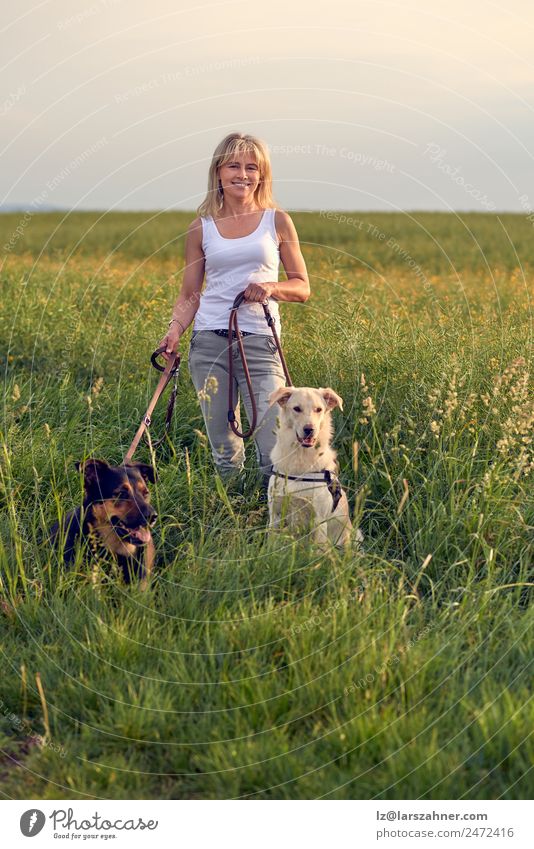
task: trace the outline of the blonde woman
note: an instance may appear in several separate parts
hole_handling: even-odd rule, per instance
[[[280,336],[279,301],[304,302],[309,298],[310,290],[307,272],[294,225],[289,215],[276,207],[272,194],[272,175],[268,150],[262,141],[250,135],[232,133],[224,138],[214,152],[209,171],[207,195],[186,234],[185,267],[181,291],[175,304],[167,333],[158,345],[166,347],[167,354],[177,350],[180,338],[194,320],[189,356],[190,373],[198,394],[215,465],[221,477],[227,481],[244,467],[244,442],[232,432],[228,422],[228,323],[230,309],[237,294],[244,291],[245,298],[238,317],[258,412],[258,425],[254,435],[259,466],[266,487],[270,469],[270,452],[274,445],[276,410],[268,405],[269,394],[285,383],[283,371],[261,304],[267,301]],[[241,389],[248,418],[252,414],[242,366],[235,340],[233,346],[235,413],[237,425],[240,430],[239,393]],[[288,281],[278,281],[280,259]]]

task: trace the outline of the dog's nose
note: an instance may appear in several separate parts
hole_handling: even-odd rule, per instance
[[[305,425],[303,428],[303,433],[305,437],[311,436],[314,432],[314,427],[311,425]]]
[[[148,518],[149,525],[153,527],[156,522],[158,517],[158,514],[154,511]]]

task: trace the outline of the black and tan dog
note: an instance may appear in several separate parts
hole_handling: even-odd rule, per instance
[[[116,467],[97,459],[89,459],[75,465],[78,470],[84,473],[84,498],[82,506],[67,513],[61,523],[55,523],[50,532],[50,541],[57,546],[64,540],[63,557],[65,564],[73,563],[77,541],[87,542],[94,553],[111,553],[115,558],[126,583],[137,577],[145,587],[151,574],[155,557],[155,550],[150,529],[158,516],[151,504],[147,482],[154,483],[155,475],[152,465],[135,463]]]

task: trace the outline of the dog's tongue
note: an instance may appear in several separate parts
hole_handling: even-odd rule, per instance
[[[314,436],[310,436],[308,437],[303,437],[301,440],[301,444],[308,447],[313,445],[315,441],[315,437]]]
[[[130,531],[130,538],[134,538],[139,541],[146,544],[150,541],[151,537],[150,530],[146,527],[141,527]]]

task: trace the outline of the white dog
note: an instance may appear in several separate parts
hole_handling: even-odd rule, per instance
[[[336,407],[342,408],[342,399],[332,389],[281,387],[270,395],[270,404],[279,403],[280,411],[276,443],[271,453],[273,469],[268,488],[270,527],[279,527],[284,519],[290,529],[314,528],[314,541],[320,543],[331,542],[338,546],[347,546],[352,529],[347,498],[338,481],[336,455],[330,445],[332,434],[331,411]],[[363,539],[359,529],[356,533],[359,542]]]

